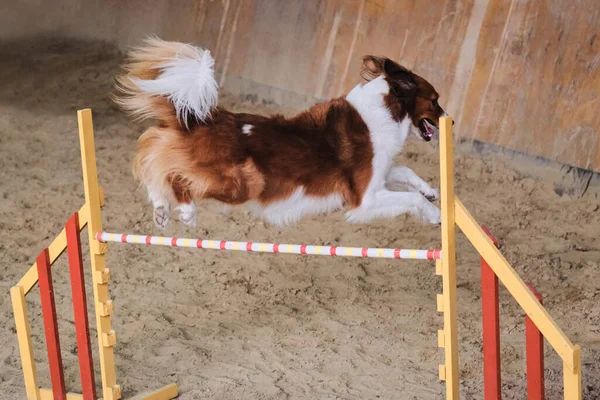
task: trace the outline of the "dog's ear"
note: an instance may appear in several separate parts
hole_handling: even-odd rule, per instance
[[[388,58],[385,58],[383,64],[383,69],[386,74],[386,75],[391,76],[395,74],[406,72],[410,72],[408,69]]]
[[[361,76],[368,81],[385,73],[384,68],[385,63],[387,59],[383,57],[368,55],[363,57],[363,68],[361,72]]]
[[[411,71],[386,57],[381,57],[369,55],[363,57],[363,68],[361,72],[361,76],[368,81],[381,75],[385,75],[387,81],[390,86],[390,91],[398,98],[405,101],[414,101],[417,91],[417,83]]]
[[[417,90],[417,83],[412,72],[399,64],[391,60],[386,58],[383,64],[383,69],[391,90],[397,97],[406,99],[415,97]]]

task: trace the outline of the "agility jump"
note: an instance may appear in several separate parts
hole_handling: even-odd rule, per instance
[[[95,313],[100,361],[102,395],[103,400],[121,399],[121,389],[116,380],[113,349],[116,342],[116,334],[111,325],[110,316],[115,309],[107,289],[111,273],[104,263],[109,242],[238,251],[335,256],[374,257],[396,259],[427,259],[436,261],[436,274],[442,276],[443,292],[437,296],[437,309],[444,316],[443,328],[438,333],[438,345],[444,349],[445,361],[439,368],[439,376],[446,384],[446,399],[453,400],[459,399],[459,387],[455,237],[455,226],[459,227],[482,257],[492,277],[502,283],[523,309],[530,322],[551,345],[563,361],[564,399],[581,400],[581,356],[579,346],[572,343],[548,313],[537,298],[498,250],[494,242],[472,217],[462,203],[454,195],[452,121],[449,117],[440,118],[440,183],[442,248],[438,250],[419,250],[242,242],[157,237],[153,236],[109,233],[103,231],[101,210],[104,200],[104,193],[98,182],[91,109],[78,110],[78,119],[85,198],[85,203],[48,247],[43,250],[37,260],[11,290],[11,294],[27,398],[31,400],[63,399],[72,400],[95,400],[97,396],[94,379],[81,257],[80,233],[87,225],[90,248]],[[66,394],[52,285],[51,266],[66,249],[68,251],[72,286],[82,394]],[[52,385],[51,389],[39,388],[33,352],[33,346],[25,297],[37,283],[39,283]],[[133,399],[163,400],[174,399],[178,394],[177,385],[171,384],[151,393],[138,395]],[[497,382],[489,381],[487,372],[484,379],[486,399],[500,398],[487,388],[498,388],[499,374],[499,369],[490,375]],[[531,391],[528,398],[535,398]]]

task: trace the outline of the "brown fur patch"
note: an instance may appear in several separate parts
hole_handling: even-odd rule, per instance
[[[368,130],[357,111],[345,99],[336,99],[329,102],[319,104],[291,119],[280,116],[266,117],[249,114],[236,114],[221,110],[215,112],[210,123],[195,127],[191,132],[171,128],[152,128],[141,136],[134,165],[135,175],[148,187],[158,187],[171,192],[170,198],[180,203],[188,203],[193,199],[213,199],[233,205],[253,200],[265,205],[285,199],[302,185],[306,195],[320,198],[336,193],[341,194],[350,208],[359,206],[370,179],[373,153]],[[251,133],[245,135],[241,128],[247,124],[252,125]]]
[[[436,125],[438,124],[438,120],[445,112],[437,102],[439,95],[433,86],[429,82],[418,75],[414,74],[418,89],[414,110],[411,114],[411,118],[414,124],[417,125],[419,120],[424,118],[428,118]]]

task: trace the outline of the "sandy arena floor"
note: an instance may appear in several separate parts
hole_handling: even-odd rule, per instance
[[[106,259],[112,275],[110,290],[116,306],[112,322],[118,338],[116,353],[118,379],[125,397],[172,382],[180,384],[181,399],[443,399],[443,384],[437,380],[437,365],[444,357],[435,340],[443,319],[436,313],[435,297],[442,285],[430,262],[282,256],[112,245]],[[83,202],[75,109],[90,107],[94,110],[99,175],[106,192],[105,230],[158,234],[151,220],[151,208],[130,174],[130,161],[141,126],[131,123],[107,98],[122,55],[106,44],[27,41],[0,45],[0,294],[0,399],[24,399],[23,381],[8,290],[33,262],[39,251],[59,232],[61,225]],[[462,153],[456,159],[456,190],[479,222],[490,227],[503,244],[503,252],[525,280],[531,282],[544,296],[547,309],[572,340],[583,347],[584,399],[600,399],[600,196],[593,186],[581,199],[560,198],[552,191],[557,172],[499,156]],[[296,226],[280,229],[252,220],[243,211],[222,215],[214,205],[199,206],[199,228],[189,229],[173,221],[165,234],[221,239],[419,248],[440,246],[439,230],[408,217],[365,225],[347,225],[340,214],[304,220]],[[461,234],[458,238],[458,276],[461,389],[464,399],[481,399],[482,387],[479,257]],[[504,399],[525,399],[524,314],[506,291],[501,289],[501,312]],[[68,389],[79,391],[72,309],[65,260],[53,268]],[[427,180],[437,185],[437,151],[432,145],[410,140],[399,162],[406,163]],[[38,292],[27,296],[39,374],[44,387],[49,384]],[[562,397],[562,364],[553,350],[547,347],[546,370],[547,399]],[[277,110],[226,98],[221,101],[237,110],[272,112]],[[88,274],[88,297],[92,296]]]

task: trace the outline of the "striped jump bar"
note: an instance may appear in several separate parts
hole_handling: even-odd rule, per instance
[[[264,243],[210,240],[164,237],[114,233],[98,232],[95,238],[102,243],[111,242],[169,246],[221,250],[232,250],[250,252],[319,255],[376,258],[415,259],[430,260],[441,259],[441,250],[416,250],[406,249],[353,247],[308,245]]]

